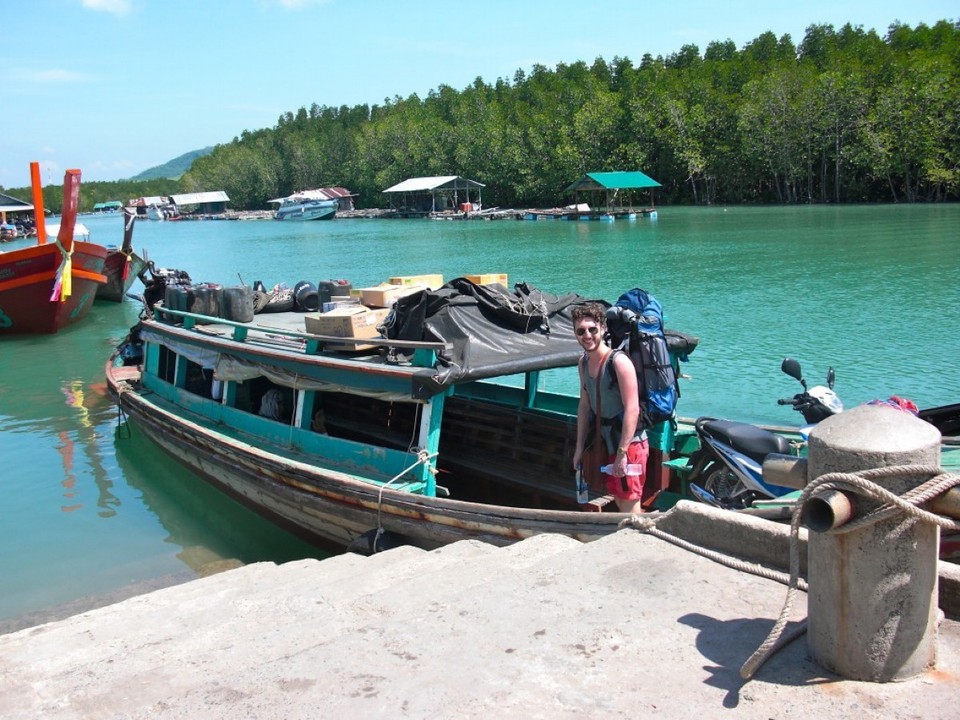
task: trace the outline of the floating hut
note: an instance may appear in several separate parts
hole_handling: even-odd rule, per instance
[[[574,194],[574,203],[562,212],[539,213],[533,210],[527,214],[527,219],[540,219],[555,218],[567,220],[600,220],[611,221],[617,219],[635,220],[638,214],[656,219],[656,211],[651,197],[650,205],[640,208],[634,208],[629,190],[660,188],[661,184],[640,171],[588,172],[566,188],[564,192]],[[581,203],[581,194],[585,195],[593,202]]]
[[[467,214],[482,210],[481,189],[484,185],[474,180],[456,176],[413,177],[382,191],[395,195],[399,200],[391,200],[391,204],[396,211],[395,217],[428,217],[443,213],[460,213]]]
[[[122,203],[119,201],[107,201],[105,202],[95,203],[92,210],[96,213],[106,213],[119,212],[122,208]]]
[[[187,214],[184,209],[190,207],[189,213],[194,214],[211,215],[224,213],[229,199],[225,191],[214,191],[171,195],[170,200],[180,215]]]

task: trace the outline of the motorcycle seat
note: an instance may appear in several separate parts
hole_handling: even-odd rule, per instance
[[[697,424],[700,429],[712,438],[727,445],[759,462],[770,453],[789,454],[791,449],[790,442],[784,437],[754,425],[732,421],[722,420],[711,420]]]

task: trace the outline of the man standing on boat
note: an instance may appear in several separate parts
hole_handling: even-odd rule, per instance
[[[642,513],[641,502],[649,448],[645,433],[639,423],[639,400],[636,373],[633,365],[625,353],[613,351],[605,342],[606,324],[605,310],[598,304],[591,303],[574,308],[572,318],[577,339],[584,351],[584,356],[579,363],[580,385],[577,425],[577,439],[573,462],[575,471],[580,467],[591,430],[591,418],[599,415],[601,441],[606,444],[607,465],[612,465],[610,474],[603,473],[607,491],[615,498],[619,511],[629,513]]]

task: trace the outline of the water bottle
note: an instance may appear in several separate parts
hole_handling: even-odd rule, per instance
[[[581,467],[578,466],[575,477],[575,482],[577,497],[577,502],[581,504],[587,503],[589,500],[589,490],[588,485],[583,475]]]
[[[626,475],[634,476],[644,475],[644,466],[640,464],[628,464],[626,467]],[[613,475],[615,464],[608,464],[600,468],[600,471],[608,475]]]

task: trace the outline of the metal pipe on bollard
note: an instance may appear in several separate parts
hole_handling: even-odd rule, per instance
[[[936,662],[938,576],[937,572],[939,528],[901,514],[846,533],[811,532],[808,537],[808,644],[812,657],[822,665],[848,679],[882,682],[909,678],[931,668]],[[848,473],[904,465],[940,465],[940,433],[931,425],[901,410],[885,406],[863,405],[824,420],[810,433],[807,467],[811,480],[832,472]],[[858,497],[852,504],[845,493],[830,491],[819,496],[808,512],[816,526],[837,527],[852,516],[865,514],[879,506],[875,500]],[[916,486],[916,478],[895,476],[885,478],[877,484],[898,495]]]

